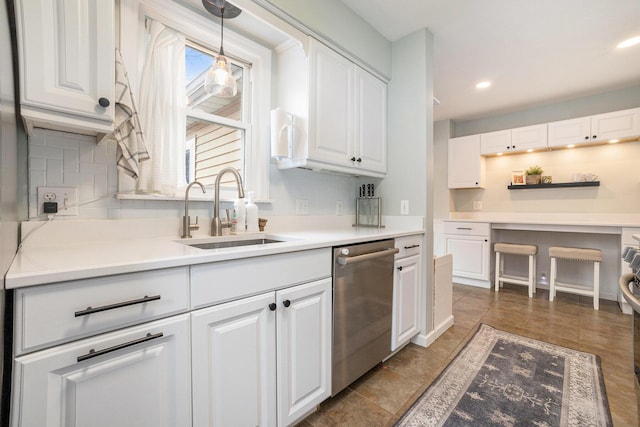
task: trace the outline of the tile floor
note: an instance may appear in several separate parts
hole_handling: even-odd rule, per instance
[[[390,426],[405,412],[447,365],[472,335],[480,322],[511,332],[575,349],[600,355],[614,426],[637,426],[636,398],[633,379],[631,316],[622,314],[616,302],[601,300],[600,311],[593,311],[591,298],[559,293],[553,303],[548,302],[548,291],[539,289],[532,300],[528,298],[525,287],[506,284],[500,292],[455,284],[453,290],[453,312],[456,324],[449,329],[428,348],[410,344],[384,363],[379,365],[335,397],[324,402],[317,411],[298,424],[299,427],[318,426]]]

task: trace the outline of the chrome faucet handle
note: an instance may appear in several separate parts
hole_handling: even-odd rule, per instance
[[[198,220],[198,216],[196,216],[195,223],[193,224],[189,224],[189,229],[192,230],[198,230],[199,228]],[[190,222],[190,217],[189,220]]]

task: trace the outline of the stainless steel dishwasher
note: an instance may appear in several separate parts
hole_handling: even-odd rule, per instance
[[[399,250],[394,247],[394,239],[386,240],[334,248],[333,279],[333,340],[332,363],[332,395],[336,394],[388,356],[391,352],[391,341],[394,255]]]

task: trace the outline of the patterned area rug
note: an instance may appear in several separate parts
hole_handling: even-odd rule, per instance
[[[541,427],[552,426],[612,426],[611,418],[598,356],[512,334],[481,324],[475,335],[449,365],[397,423],[396,426],[513,426],[528,425]]]

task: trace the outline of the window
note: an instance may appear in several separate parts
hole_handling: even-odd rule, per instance
[[[232,99],[219,99],[209,96],[203,90],[204,73],[210,67],[213,56],[220,44],[220,31],[219,22],[205,12],[198,13],[171,0],[138,0],[137,17],[133,20],[128,8],[122,10],[120,39],[128,42],[120,44],[126,64],[133,64],[137,62],[139,67],[128,66],[129,79],[139,83],[145,56],[145,22],[151,18],[185,36],[185,81],[175,82],[184,86],[187,102],[184,140],[178,142],[183,147],[175,160],[180,166],[179,186],[195,179],[208,186],[213,185],[218,170],[229,166],[239,169],[243,177],[245,190],[254,191],[257,199],[268,200],[270,155],[269,134],[269,117],[271,106],[271,72],[272,50],[226,28],[224,32],[224,48],[238,83],[238,95]],[[158,196],[136,193],[136,181],[120,174],[119,179],[120,198],[144,198],[157,199]],[[221,192],[224,199],[235,198],[235,183]],[[184,193],[179,187],[174,198],[181,199]],[[230,175],[223,178],[223,182],[234,179]]]
[[[218,98],[207,93],[204,89],[204,80],[214,58],[214,53],[192,43],[188,43],[185,49],[185,81],[187,100],[186,141],[193,141],[193,147],[186,146],[186,171],[187,183],[196,180],[207,186],[213,186],[219,170],[229,167],[237,169],[244,177],[245,165],[246,141],[250,124],[247,119],[247,104],[251,102],[243,95],[246,78],[251,68],[230,59],[231,69],[238,84],[238,94],[232,98]],[[222,183],[230,182],[235,186],[234,178],[230,175],[223,177]]]

